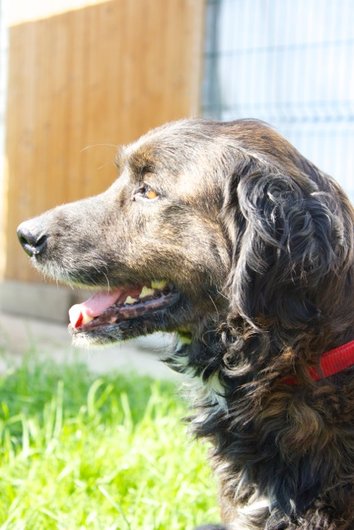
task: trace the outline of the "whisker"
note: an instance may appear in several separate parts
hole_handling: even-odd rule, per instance
[[[100,143],[96,143],[98,144],[92,144],[88,145],[83,148],[82,148],[80,152],[83,152],[95,147],[107,147],[111,148],[118,149],[118,145],[116,144]]]
[[[210,294],[208,294],[208,297],[211,301],[214,307],[218,318],[220,317],[220,314],[218,309],[216,305],[214,300]]]

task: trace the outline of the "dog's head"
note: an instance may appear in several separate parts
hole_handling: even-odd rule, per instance
[[[117,157],[118,178],[108,190],[98,196],[58,207],[36,218],[21,224],[18,230],[20,241],[35,266],[48,275],[67,283],[94,288],[97,292],[86,302],[71,309],[71,327],[75,338],[101,343],[123,339],[160,330],[199,333],[206,321],[218,324],[230,311],[235,318],[242,318],[253,326],[276,327],[289,330],[303,328],[320,319],[333,301],[335,288],[339,297],[345,296],[347,273],[353,262],[353,213],[349,203],[337,185],[318,170],[272,129],[258,121],[242,120],[230,123],[219,123],[200,120],[184,120],[155,129],[133,144],[119,150]]]

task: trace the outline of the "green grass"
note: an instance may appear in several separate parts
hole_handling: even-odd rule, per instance
[[[90,374],[85,366],[76,364],[64,366],[27,360],[18,368],[0,378],[0,528],[22,530],[78,529],[127,530],[188,530],[198,524],[217,520],[215,484],[206,460],[207,449],[203,444],[193,441],[181,419],[188,413],[173,384],[134,375],[113,374],[101,377]]]

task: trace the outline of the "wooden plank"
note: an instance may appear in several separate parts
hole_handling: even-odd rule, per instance
[[[85,13],[79,10],[71,13],[67,20],[68,27],[69,51],[68,66],[69,70],[68,81],[68,88],[70,96],[68,102],[68,131],[67,154],[67,165],[65,175],[66,188],[67,200],[70,201],[77,199],[83,190],[85,174],[83,170],[83,150],[85,146],[84,133],[84,126],[86,119],[86,81],[85,70],[87,58],[87,44],[86,39],[87,27]]]
[[[205,0],[111,0],[36,21],[28,22],[10,27],[7,129],[7,147],[8,175],[5,202],[6,215],[4,232],[6,253],[5,278],[20,280],[38,280],[38,275],[31,269],[23,252],[16,241],[15,228],[21,220],[39,213],[57,204],[103,191],[114,178],[113,158],[117,144],[130,142],[150,128],[169,120],[197,114],[199,109],[199,102]]]
[[[86,80],[85,93],[85,118],[86,126],[84,130],[84,150],[83,154],[84,182],[80,195],[90,195],[98,193],[106,188],[108,182],[114,179],[114,167],[112,162],[116,148],[114,141],[114,131],[111,126],[115,118],[112,114],[112,102],[119,97],[118,89],[114,94],[112,71],[115,67],[116,60],[114,52],[116,48],[119,37],[114,35],[117,31],[117,27],[113,27],[111,20],[115,1],[86,10],[86,48],[88,52],[85,65],[85,76]]]
[[[22,32],[10,33],[9,52],[9,83],[7,117],[16,116],[14,120],[7,120],[7,142],[8,182],[6,243],[6,269],[7,277],[25,279],[39,277],[30,271],[27,258],[13,248],[17,245],[16,228],[20,220],[34,215],[33,208],[33,203],[36,199],[36,177],[33,171],[36,147],[36,142],[34,136],[36,128],[36,115],[38,103],[34,75],[34,68],[36,60],[37,38],[36,26],[28,23]]]

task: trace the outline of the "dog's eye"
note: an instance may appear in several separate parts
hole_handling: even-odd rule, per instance
[[[135,193],[135,196],[139,196],[146,199],[152,200],[157,198],[159,194],[148,185],[146,184],[141,185],[139,188]]]

